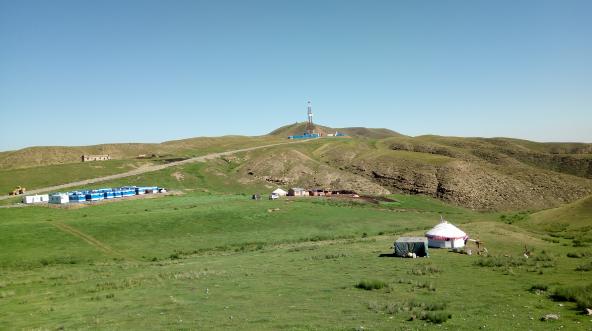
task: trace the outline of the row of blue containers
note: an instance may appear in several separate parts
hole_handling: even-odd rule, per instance
[[[311,133],[313,134],[308,133],[304,133],[301,135],[293,135],[288,137],[288,139],[304,139],[319,138],[320,136],[320,134],[316,133]]]
[[[288,139],[307,139],[318,138],[322,136],[318,133],[304,133],[301,135],[296,135],[288,136]],[[347,135],[346,134],[339,132],[337,132],[332,136],[337,137],[344,137]]]
[[[108,188],[93,190],[70,192],[68,196],[70,202],[76,202],[95,201],[107,199],[120,198],[132,196],[137,195],[142,195],[148,193],[159,193],[162,189],[155,186],[141,187],[137,187]]]

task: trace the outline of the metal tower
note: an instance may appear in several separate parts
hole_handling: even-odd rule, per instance
[[[312,102],[308,101],[307,108],[307,113],[308,119],[306,127],[306,133],[309,134],[313,134],[314,132],[313,116],[311,103]]]

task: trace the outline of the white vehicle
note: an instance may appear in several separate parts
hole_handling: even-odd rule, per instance
[[[276,193],[271,193],[269,197],[269,200],[275,200],[279,199],[280,195]]]

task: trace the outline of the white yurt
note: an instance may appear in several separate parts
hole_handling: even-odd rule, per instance
[[[274,194],[275,194],[279,196],[285,196],[289,193],[288,192],[280,188],[278,188],[271,193]]]
[[[428,246],[435,248],[460,248],[465,246],[465,242],[468,238],[467,234],[461,230],[457,227],[449,223],[441,217],[441,222],[434,227],[430,230],[426,232],[426,236],[428,239]]]

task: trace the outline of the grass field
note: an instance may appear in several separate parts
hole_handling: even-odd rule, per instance
[[[325,330],[460,329],[591,329],[591,318],[579,314],[587,299],[582,289],[565,287],[590,285],[591,273],[584,267],[592,261],[592,252],[586,241],[577,246],[569,237],[552,237],[542,229],[531,230],[522,223],[530,221],[529,215],[478,213],[420,196],[393,195],[397,201],[377,205],[345,200],[305,199],[270,201],[251,201],[247,195],[187,191],[184,195],[141,200],[131,200],[76,209],[53,209],[42,207],[0,208],[0,305],[0,329],[180,329]],[[486,244],[491,257],[468,256],[441,250],[431,250],[431,257],[417,260],[380,257],[381,253],[390,253],[393,240],[404,234],[421,234],[437,222],[441,214]],[[559,321],[540,321],[541,316],[551,313],[559,314]],[[533,253],[529,260],[521,256],[525,244]]]
[[[74,163],[58,165],[42,166],[24,169],[0,170],[0,195],[6,194],[17,186],[23,186],[30,190],[62,184],[125,172],[152,163],[148,161],[132,160],[112,160],[100,162]]]

